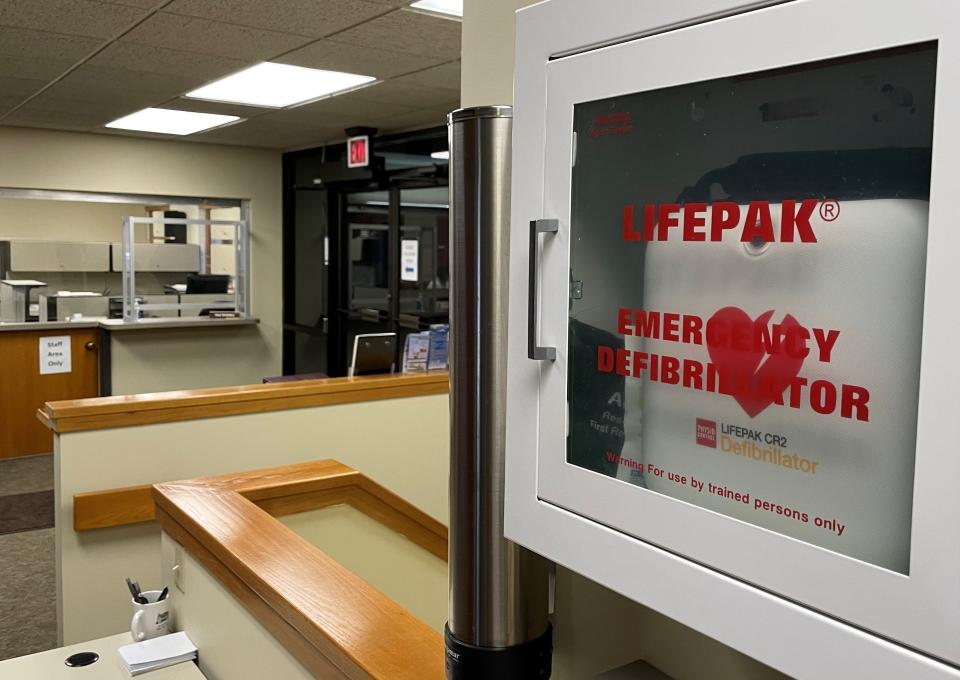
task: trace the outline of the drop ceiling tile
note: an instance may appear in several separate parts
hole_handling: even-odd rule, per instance
[[[116,67],[158,74],[178,75],[188,73],[194,75],[203,82],[216,79],[240,70],[251,63],[248,61],[179,50],[132,42],[117,41],[111,44],[90,60],[90,64]]]
[[[62,74],[76,63],[68,61],[43,60],[34,58],[9,55],[0,55],[0,76],[6,76],[24,79],[41,80],[47,82]]]
[[[355,92],[331,97],[276,113],[278,118],[285,118],[292,121],[308,121],[317,116],[324,117],[335,117],[346,126],[362,125],[364,119],[379,118],[406,113],[417,109],[417,105],[409,105],[371,100],[356,97]],[[361,122],[348,122],[352,120]]]
[[[330,39],[337,42],[437,58],[443,60],[460,59],[461,39],[460,22],[409,11],[395,11],[335,35]]]
[[[54,85],[59,91],[59,95],[89,101],[125,101],[131,99],[142,100],[149,104],[165,101],[199,85],[204,82],[204,77],[188,72],[178,75],[149,73],[107,66],[86,64],[80,67]]]
[[[43,80],[13,77],[5,75],[0,75],[0,92],[6,97],[11,98],[24,99],[38,92],[49,81]]]
[[[381,133],[388,133],[441,126],[446,126],[446,117],[450,110],[445,109],[425,109],[392,117],[381,123]]]
[[[5,118],[3,122],[7,124],[31,127],[40,127],[67,130],[89,130],[101,127],[114,118],[92,113],[82,113],[75,110],[66,111],[32,110],[27,111],[20,109]]]
[[[124,42],[135,42],[140,44],[243,60],[250,62],[268,59],[280,53],[294,49],[308,42],[309,38],[290,34],[213,21],[205,19],[159,12],[120,39]]]
[[[143,107],[138,106],[139,102],[116,102],[92,101],[67,97],[57,92],[54,86],[23,105],[16,113],[26,115],[43,114],[49,116],[59,113],[68,118],[70,114],[75,113],[79,116],[93,116],[105,123],[128,114]]]
[[[102,39],[68,35],[21,28],[0,26],[0,55],[12,55],[40,60],[78,62],[105,43]],[[0,62],[5,58],[0,56]]]
[[[404,76],[398,80],[411,85],[447,89],[455,92],[459,95],[461,84],[460,60],[457,60],[421,70]]]
[[[256,119],[267,125],[287,125],[294,129],[308,130],[313,129],[337,129],[342,136],[344,128],[364,123],[358,123],[356,117],[327,112],[309,111],[303,111],[303,106],[297,109],[278,111],[264,115]]]
[[[446,104],[455,98],[459,98],[459,92],[446,88],[423,87],[407,83],[401,78],[380,82],[357,90],[349,95],[358,99],[374,102],[383,102],[401,105],[416,109],[422,109]]]
[[[293,125],[277,120],[266,121],[262,118],[252,120],[190,136],[188,139],[215,141],[223,143],[283,149],[301,145],[320,144],[328,140],[343,137],[343,128],[319,125],[313,126]]]
[[[91,0],[0,0],[0,26],[5,26],[36,29],[69,35],[110,38],[115,36],[146,15],[146,11],[138,8],[104,3]]]
[[[388,78],[426,68],[437,64],[439,60],[435,58],[344,43],[331,40],[319,40],[273,60],[278,62],[313,68],[359,73],[380,78]]]
[[[165,12],[208,19],[264,29],[314,37],[323,37],[365,21],[389,9],[383,6],[356,0],[175,0],[164,8]]]
[[[137,7],[143,9],[151,10],[165,4],[164,0],[96,0],[106,4],[112,4],[133,7]]]
[[[0,92],[0,118],[23,101],[24,97],[11,96],[4,93]]]

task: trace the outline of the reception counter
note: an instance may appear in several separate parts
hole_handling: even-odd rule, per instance
[[[37,423],[34,412],[46,402],[81,399],[121,393],[151,392],[257,381],[277,368],[263,359],[265,342],[255,319],[225,319],[186,318],[126,323],[118,320],[36,323],[0,323],[0,411],[4,425],[0,430],[0,459],[53,452],[52,435]]]

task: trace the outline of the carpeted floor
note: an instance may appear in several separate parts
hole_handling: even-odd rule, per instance
[[[26,493],[0,496],[0,535],[36,530],[54,528],[53,490],[45,490]]]
[[[0,496],[52,489],[54,484],[53,454],[46,454],[9,459],[0,459]]]
[[[0,461],[0,660],[54,648],[57,642],[53,476],[53,455],[42,455]]]
[[[0,645],[0,660],[55,648],[57,644],[55,563],[55,544],[54,529],[44,529],[0,536]]]

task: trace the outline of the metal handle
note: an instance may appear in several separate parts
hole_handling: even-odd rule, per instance
[[[85,349],[88,351],[95,351],[96,347],[95,343],[93,341],[89,341],[85,343]]]
[[[529,252],[528,321],[528,357],[533,360],[547,360],[554,361],[556,357],[556,348],[540,346],[537,343],[537,285],[538,279],[537,254],[538,236],[542,233],[557,233],[559,229],[559,219],[538,219],[530,221]]]

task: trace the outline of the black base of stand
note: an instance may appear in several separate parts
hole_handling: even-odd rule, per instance
[[[548,625],[546,631],[537,639],[515,646],[499,648],[474,646],[456,639],[450,631],[449,626],[445,626],[445,667],[447,680],[546,680],[550,678],[552,669],[552,627]]]

